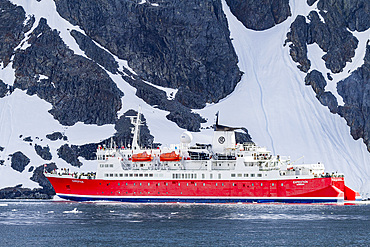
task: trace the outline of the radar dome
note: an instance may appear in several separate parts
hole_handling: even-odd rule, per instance
[[[192,140],[193,138],[191,133],[187,131],[186,131],[181,135],[180,139],[181,143],[189,144]]]

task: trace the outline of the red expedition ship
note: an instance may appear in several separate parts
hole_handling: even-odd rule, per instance
[[[45,175],[53,186],[58,196],[62,198],[77,201],[90,201],[103,200],[127,202],[178,202],[221,203],[256,202],[277,202],[300,203],[331,202],[341,202],[345,200],[361,200],[360,194],[345,186],[344,175],[339,173],[325,173],[323,164],[293,164],[289,158],[271,155],[269,151],[252,143],[236,144],[235,135],[236,128],[219,125],[217,119],[212,145],[197,144],[191,147],[192,135],[188,132],[184,132],[181,136],[181,143],[166,149],[143,149],[138,144],[139,127],[141,123],[139,114],[130,118],[135,125],[133,143],[130,149],[125,148],[99,147],[97,151],[98,166],[96,172],[84,174],[70,173],[65,169],[54,171]]]

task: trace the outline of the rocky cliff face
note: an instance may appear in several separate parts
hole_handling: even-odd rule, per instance
[[[370,153],[370,45],[368,41],[366,51],[363,65],[351,74],[351,76],[343,80],[338,83],[338,92],[343,98],[345,105],[343,106],[339,106],[338,113],[347,120],[347,124],[350,126],[351,134],[355,140],[362,138],[367,145],[368,150]]]
[[[143,79],[164,87],[177,88],[182,87],[191,93],[201,96],[203,102],[216,102],[233,91],[234,87],[240,79],[241,74],[237,66],[238,59],[231,44],[227,22],[221,7],[221,0],[211,0],[201,1],[197,0],[183,1],[168,0],[145,2],[140,4],[138,0],[110,1],[91,1],[87,2],[64,0],[55,0],[58,13],[73,24],[81,27],[87,35],[121,59],[127,60],[130,67]],[[186,101],[180,101],[187,106]]]
[[[331,92],[325,91],[326,80],[320,71],[314,70],[310,72],[311,62],[308,58],[307,53],[308,51],[307,46],[316,43],[325,54],[321,57],[325,62],[325,66],[334,74],[341,73],[348,62],[351,62],[359,43],[356,37],[352,33],[353,31],[362,32],[368,30],[370,26],[369,1],[363,0],[350,1],[342,0],[338,1],[322,0],[317,1],[306,1],[310,6],[317,2],[317,10],[311,11],[307,17],[300,15],[292,23],[286,40],[290,45],[290,54],[293,60],[298,63],[297,67],[302,71],[308,73],[305,79],[306,85],[311,85],[321,103],[329,108],[332,113],[337,113],[346,119],[347,123],[350,127],[353,138],[357,140],[362,137],[370,152],[369,132],[370,130],[369,123],[369,113],[368,106],[370,103],[370,98],[367,87],[369,83],[369,68],[366,64],[369,56],[367,51],[363,66],[352,73],[351,76],[342,81],[338,82],[338,92],[343,99],[345,104],[344,106],[339,106],[336,98]],[[332,80],[330,73],[327,73],[327,79]]]

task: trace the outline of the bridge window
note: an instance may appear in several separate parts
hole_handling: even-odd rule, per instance
[[[235,174],[231,174],[231,177],[235,177],[237,175]]]
[[[255,174],[251,174],[251,177],[255,177]]]
[[[257,174],[257,177],[262,177],[262,174]]]
[[[241,177],[242,177],[242,174],[239,174],[236,176]]]
[[[244,174],[244,177],[248,177],[249,174]]]

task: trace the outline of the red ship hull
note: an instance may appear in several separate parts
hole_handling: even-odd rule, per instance
[[[347,199],[356,199],[358,192],[351,193],[352,190],[345,186],[344,182],[344,178],[336,177],[305,179],[269,180],[143,180],[116,180],[94,179],[81,179],[53,176],[49,176],[48,178],[59,197],[71,200],[80,201],[105,200],[128,202],[212,202],[220,203],[251,202],[295,202],[302,203],[325,202],[341,202]]]

